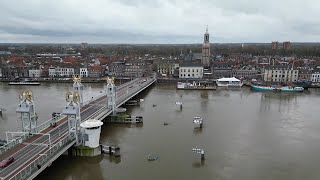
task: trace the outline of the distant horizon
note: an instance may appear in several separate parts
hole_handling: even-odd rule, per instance
[[[82,42],[82,43],[86,43],[90,46],[91,45],[202,45],[202,43],[92,43]],[[37,45],[38,44],[44,44],[63,45],[81,45],[81,43],[73,42],[69,43],[63,43],[47,42],[36,42],[32,43],[28,42],[27,43],[23,42],[9,42],[1,43],[0,41],[0,45],[19,44],[33,45],[33,44]],[[209,43],[212,44],[245,44],[270,44],[273,42],[277,42],[281,44],[282,43],[287,41],[273,41],[271,42],[229,42]],[[320,44],[320,40],[319,42],[296,42],[288,41],[292,44]]]

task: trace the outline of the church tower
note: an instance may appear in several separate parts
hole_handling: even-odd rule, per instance
[[[210,66],[210,45],[209,38],[208,27],[207,25],[206,31],[204,35],[204,40],[202,48],[202,56],[201,63],[205,66]]]

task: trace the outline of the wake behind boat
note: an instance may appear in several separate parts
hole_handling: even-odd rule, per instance
[[[9,82],[8,85],[40,85],[40,83],[38,82],[33,82],[21,81],[19,82]]]

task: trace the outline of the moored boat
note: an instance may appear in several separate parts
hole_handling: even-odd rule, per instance
[[[216,90],[216,87],[212,85],[206,84],[208,83],[201,83],[203,84],[199,83],[201,82],[197,83],[194,81],[193,83],[183,82],[177,82],[177,89],[190,90]]]
[[[303,92],[304,90],[304,88],[302,87],[298,87],[284,86],[280,87],[270,86],[252,85],[251,86],[252,90],[257,91],[268,91],[285,92]]]
[[[221,78],[216,80],[216,82],[217,86],[222,87],[241,87],[243,84],[243,82],[238,79],[234,77],[230,78]]]
[[[251,88],[252,90],[257,91],[274,91],[277,89],[275,87],[269,86],[254,85],[252,83]]]
[[[29,82],[21,81],[19,82],[9,82],[8,85],[40,85],[40,83],[38,82]]]

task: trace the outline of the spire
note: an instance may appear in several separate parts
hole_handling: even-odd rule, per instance
[[[206,34],[208,34],[208,24],[206,27]]]

